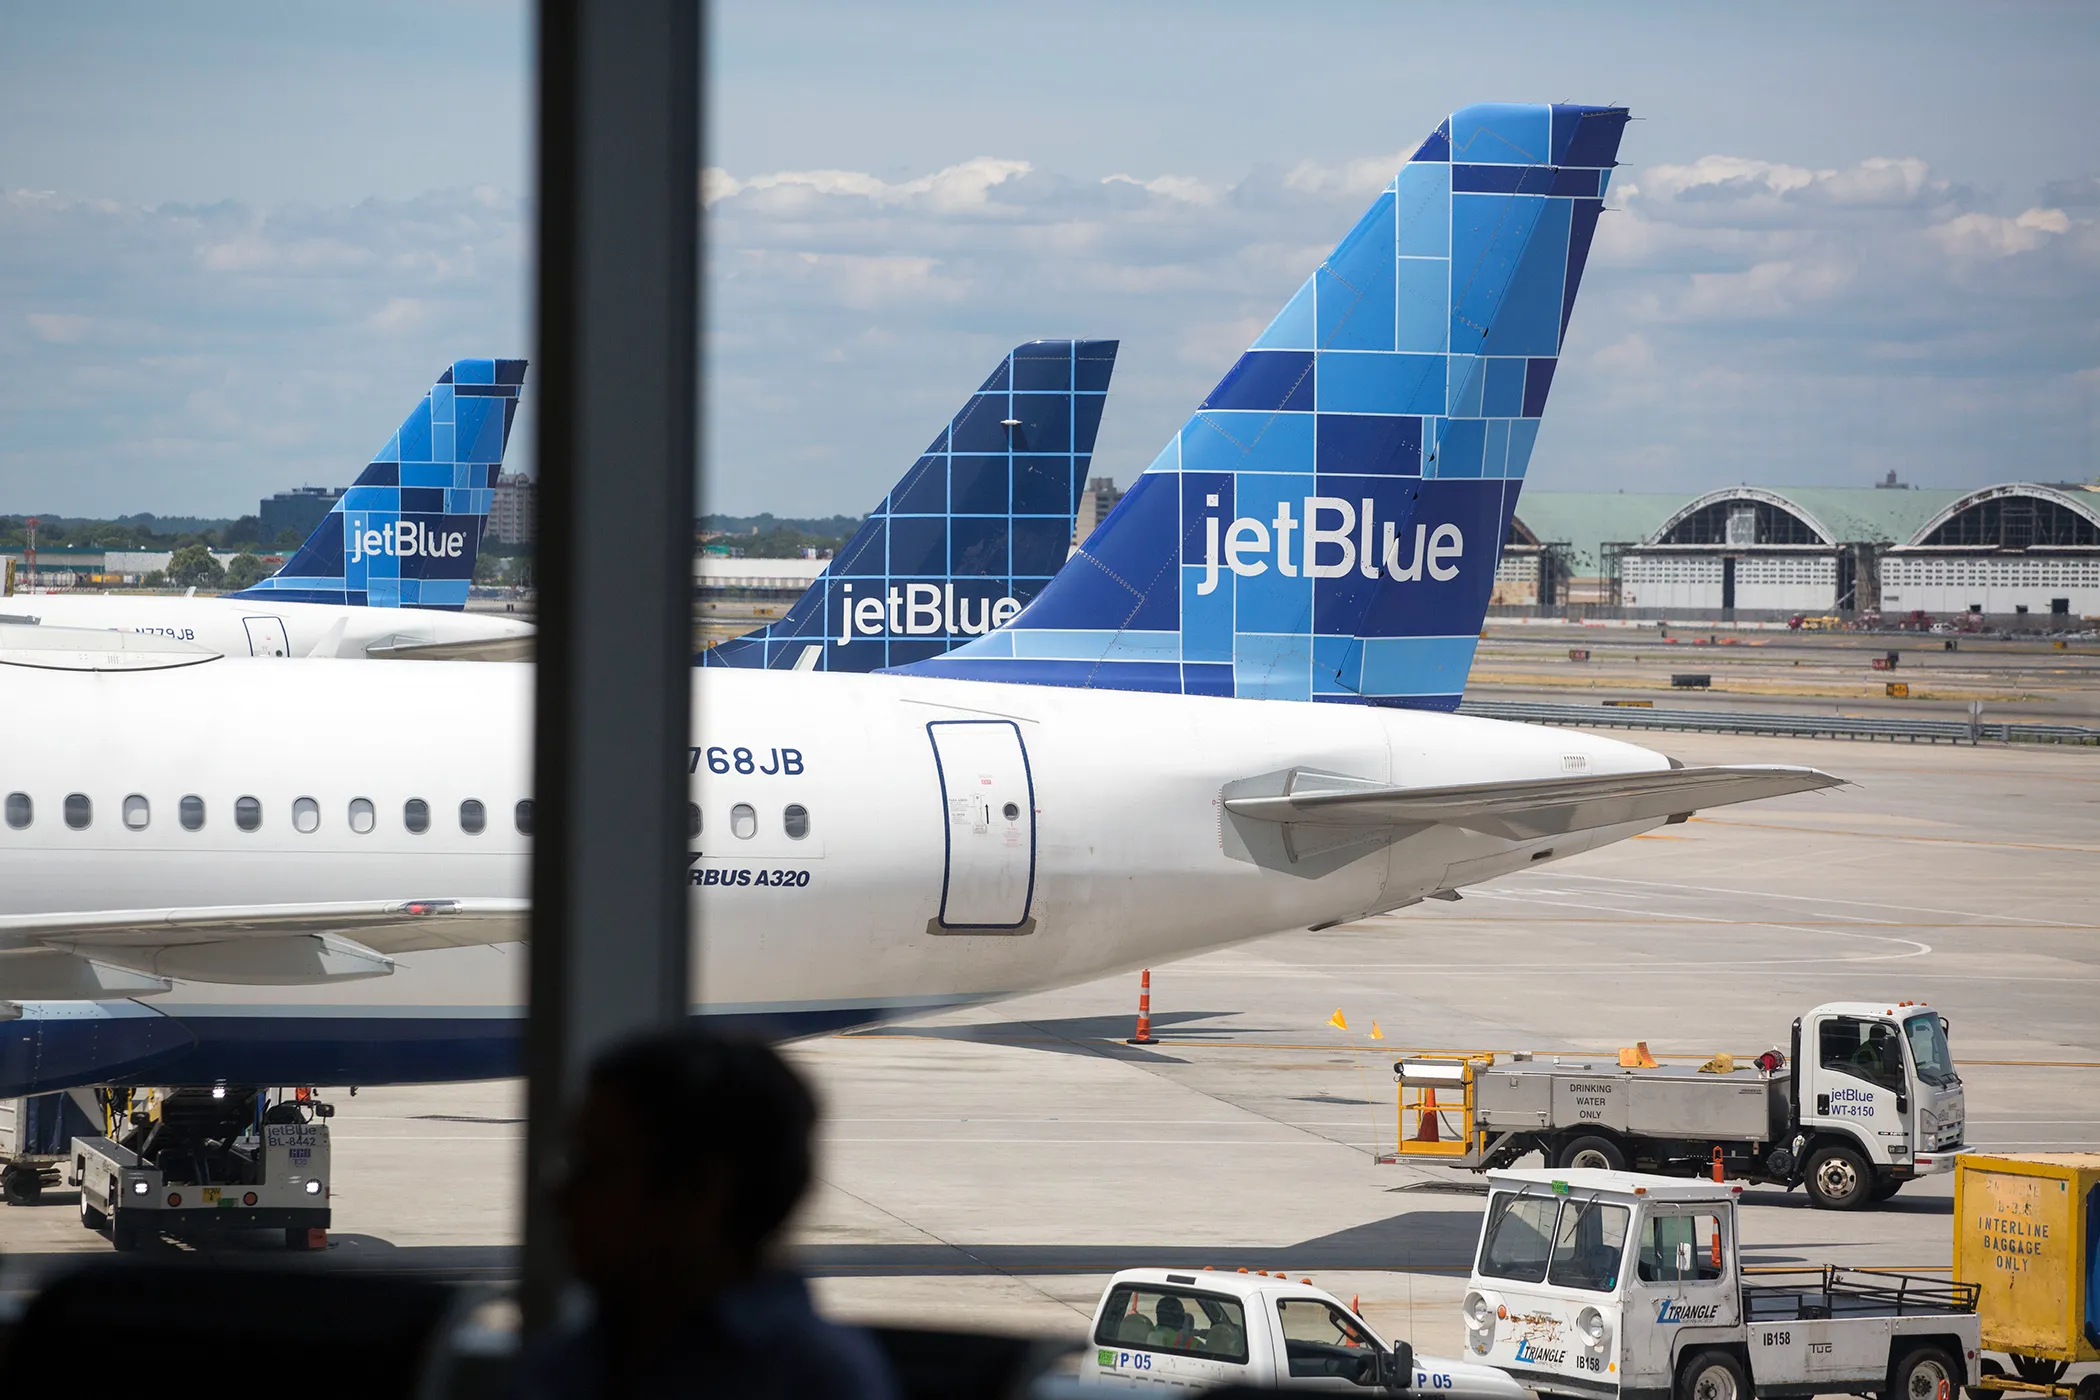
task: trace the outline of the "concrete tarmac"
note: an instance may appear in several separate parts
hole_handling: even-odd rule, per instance
[[[1342,928],[1282,935],[1154,970],[1154,1047],[1129,1047],[1137,979],[1122,977],[793,1047],[827,1103],[821,1179],[797,1226],[797,1249],[828,1309],[850,1318],[1022,1330],[1078,1341],[1108,1273],[1137,1265],[1278,1269],[1360,1299],[1373,1325],[1447,1355],[1460,1345],[1456,1307],[1481,1209],[1478,1178],[1446,1169],[1378,1164],[1396,1136],[1392,1061],[1408,1049],[1602,1053],[1642,1039],[1661,1056],[1751,1055],[1787,1041],[1792,1017],[1827,999],[1927,1000],[1951,1019],[1954,1054],[1967,1083],[1970,1143],[1985,1150],[2100,1149],[2099,751],[1937,748],[1664,733],[1649,744],[1687,760],[1810,763],[1854,780],[1848,788],[1731,810],[1407,910]],[[499,1279],[513,1270],[523,1095],[505,1083],[335,1092],[335,1239],[316,1266],[365,1263]],[[1809,1210],[1802,1193],[1751,1187],[1743,1213],[1746,1260],[1755,1267],[1836,1264],[1945,1272],[1951,1261],[1951,1177],[1910,1186],[1889,1206],[1849,1215]],[[75,1255],[109,1250],[76,1223],[74,1194],[54,1191],[43,1208],[0,1208],[0,1252],[16,1289]]]

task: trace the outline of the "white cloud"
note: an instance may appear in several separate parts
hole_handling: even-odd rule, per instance
[[[26,313],[24,319],[39,339],[52,344],[73,344],[83,340],[95,324],[93,318],[80,315],[48,313]]]

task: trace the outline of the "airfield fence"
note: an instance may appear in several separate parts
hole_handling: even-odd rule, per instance
[[[2100,728],[2071,725],[1985,720],[1863,717],[1798,713],[1615,707],[1592,705],[1465,699],[1458,712],[1479,717],[1572,727],[1772,735],[1785,737],[1965,743],[2034,743],[2100,746]]]

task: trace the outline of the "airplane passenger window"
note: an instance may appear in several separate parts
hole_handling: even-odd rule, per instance
[[[348,819],[351,830],[357,834],[366,834],[372,831],[376,823],[374,804],[369,799],[359,798],[351,800],[348,809]]]
[[[235,806],[235,818],[237,827],[243,831],[252,832],[258,829],[261,823],[261,805],[258,799],[251,796],[244,796],[236,799]]]
[[[531,835],[533,830],[533,803],[531,799],[525,799],[516,803],[514,810],[514,821],[516,829],[520,834]]]
[[[76,793],[67,796],[64,800],[63,808],[65,821],[68,827],[77,830],[86,829],[91,824],[92,816],[91,800],[85,795]]]
[[[1020,809],[1017,803],[1011,802],[1004,803],[1002,814],[1005,820],[1011,822],[1017,821],[1020,815]]]
[[[467,799],[460,804],[459,816],[461,828],[466,834],[482,834],[486,825],[486,814],[484,804],[477,800]]]
[[[427,831],[430,819],[428,803],[421,799],[408,799],[404,805],[404,823],[410,833],[421,834]]]
[[[687,803],[687,822],[689,839],[696,838],[701,834],[703,823],[702,811],[696,803]]]
[[[749,839],[756,834],[757,823],[755,809],[747,804],[736,804],[731,811],[731,833],[739,839]]]
[[[807,836],[810,827],[808,810],[802,804],[790,804],[784,809],[783,818],[785,833],[789,838],[799,840]]]
[[[132,794],[125,797],[122,806],[122,819],[127,828],[135,830],[144,830],[150,823],[150,806],[147,798],[138,794]]]
[[[309,834],[317,830],[320,822],[318,802],[309,797],[300,797],[293,803],[293,818],[295,830],[304,834]]]
[[[179,820],[183,829],[190,831],[200,830],[204,826],[206,813],[204,800],[200,796],[186,795],[179,800]]]
[[[5,801],[5,813],[8,826],[14,829],[24,829],[30,826],[33,818],[33,801],[26,793],[15,792],[8,795]]]

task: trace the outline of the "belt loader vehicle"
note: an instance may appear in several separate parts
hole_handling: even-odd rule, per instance
[[[1522,1387],[1494,1366],[1416,1355],[1405,1341],[1388,1347],[1354,1311],[1311,1283],[1261,1271],[1131,1269],[1114,1274],[1099,1301],[1093,1323],[1094,1366],[1082,1368],[1081,1383],[1111,1386],[1163,1385],[1189,1390],[1226,1386],[1286,1389],[1386,1391],[1465,1400],[1528,1400]]]
[[[74,1137],[70,1178],[80,1187],[80,1218],[84,1228],[108,1232],[115,1249],[126,1252],[164,1234],[186,1239],[208,1238],[236,1231],[281,1230],[288,1248],[305,1249],[322,1244],[330,1222],[328,1118],[333,1107],[301,1096],[270,1104],[263,1090],[218,1088],[167,1090],[148,1109],[134,1113],[122,1137]]]
[[[1741,1275],[1736,1204],[1741,1188],[1601,1169],[1493,1171],[1487,1208],[1462,1307],[1468,1357],[1498,1366],[1541,1395],[1616,1400],[1742,1400],[1827,1394],[1878,1395],[1885,1400],[1948,1400],[1979,1379],[1978,1289],[1974,1284],[1829,1268],[1793,1271],[1796,1281],[1750,1284]]]
[[[1434,1161],[1481,1170],[1509,1166],[1528,1152],[1539,1151],[1548,1167],[1651,1171],[1671,1175],[1706,1175],[1718,1163],[1728,1177],[1805,1188],[1815,1206],[1847,1210],[1892,1197],[1909,1180],[1951,1171],[1964,1145],[1964,1091],[1948,1050],[1945,1019],[1923,1003],[1849,1002],[1818,1006],[1794,1022],[1791,1054],[1773,1051],[1729,1073],[1709,1073],[1687,1066],[1626,1065],[1576,1057],[1499,1061],[1493,1056],[1410,1059],[1395,1065],[1401,1088],[1401,1159]]]

